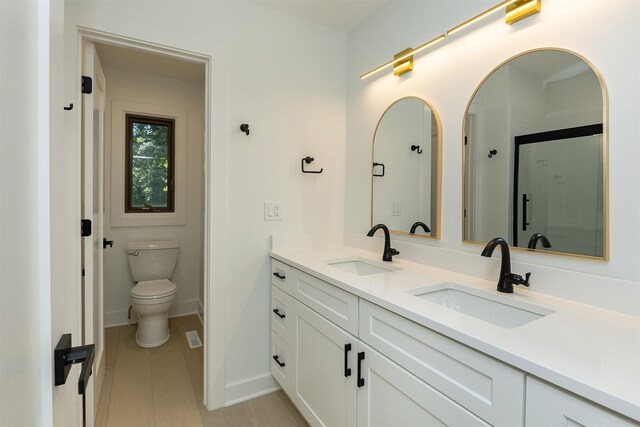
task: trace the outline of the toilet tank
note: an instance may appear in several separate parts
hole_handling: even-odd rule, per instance
[[[128,262],[131,274],[135,282],[151,280],[170,279],[174,272],[178,258],[179,248],[179,241],[149,241],[145,242],[130,242],[126,245]]]

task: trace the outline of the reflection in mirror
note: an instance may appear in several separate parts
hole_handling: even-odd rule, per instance
[[[604,100],[603,87],[592,67],[581,58],[569,52],[557,50],[540,50],[523,54],[505,63],[488,76],[475,93],[466,112],[464,127],[464,199],[463,224],[465,241],[486,242],[497,236],[504,237],[512,246],[560,253],[607,258],[606,213],[606,147],[604,133]]]
[[[382,116],[375,131],[373,146],[372,189],[372,201],[371,224],[385,223],[392,232],[439,238],[440,149],[440,126],[437,116],[427,103],[417,97],[407,97],[397,101],[388,108]]]

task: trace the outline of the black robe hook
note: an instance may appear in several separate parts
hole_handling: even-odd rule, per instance
[[[240,129],[240,130],[248,135],[250,134],[249,125],[250,124],[241,124]]]

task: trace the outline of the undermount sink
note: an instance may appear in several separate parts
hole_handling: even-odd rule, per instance
[[[380,264],[363,258],[355,257],[345,258],[326,262],[327,265],[333,266],[355,275],[363,276],[384,273],[399,270],[399,268]]]
[[[449,282],[406,291],[421,299],[505,328],[514,328],[528,323],[553,313],[554,311],[546,308],[524,302],[511,300],[504,296],[496,295],[455,283],[447,283]]]

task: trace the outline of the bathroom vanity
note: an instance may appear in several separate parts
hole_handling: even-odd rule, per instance
[[[398,259],[390,263],[380,263],[378,254],[341,246],[290,251],[271,251],[271,373],[311,425],[369,426],[374,425],[464,425],[537,426],[541,425],[640,426],[640,341],[640,324],[635,317],[519,289],[512,295],[497,295],[495,283]]]

